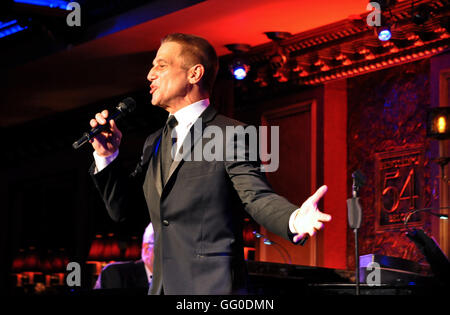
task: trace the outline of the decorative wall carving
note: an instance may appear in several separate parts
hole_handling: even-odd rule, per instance
[[[361,169],[367,178],[367,183],[360,191],[363,219],[360,231],[360,255],[372,253],[404,258],[424,263],[424,259],[415,246],[404,234],[401,228],[376,231],[376,186],[377,170],[375,166],[376,155],[381,152],[388,152],[400,148],[413,148],[422,147],[424,151],[423,157],[423,169],[420,194],[423,199],[423,207],[430,206],[438,188],[438,179],[431,177],[431,163],[432,156],[430,140],[426,136],[426,130],[424,126],[426,118],[426,110],[430,105],[429,68],[429,59],[373,73],[348,80],[348,174],[357,169]],[[353,250],[354,245],[353,234],[349,232],[347,237],[348,243],[347,251],[349,267],[354,266]],[[426,232],[431,233],[431,220],[428,216],[424,216],[422,226]],[[352,187],[350,181],[347,187]]]

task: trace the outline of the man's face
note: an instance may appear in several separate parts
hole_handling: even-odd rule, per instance
[[[182,55],[181,57],[182,46],[175,42],[166,42],[161,45],[153,62],[153,66],[149,72],[147,78],[151,82],[150,87],[150,92],[152,95],[152,104],[158,106],[165,108],[177,108],[184,100],[189,90],[188,73],[188,69],[184,65]]]

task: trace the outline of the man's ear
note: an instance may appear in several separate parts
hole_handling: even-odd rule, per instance
[[[204,69],[203,65],[199,64],[196,64],[189,69],[188,77],[189,83],[194,84],[199,83],[202,78],[204,74],[205,69]]]

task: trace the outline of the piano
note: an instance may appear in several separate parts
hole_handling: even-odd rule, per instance
[[[249,294],[258,295],[282,295],[301,294],[304,296],[327,295],[356,295],[355,273],[354,270],[346,270],[318,267],[285,264],[255,261],[247,261],[247,265],[249,276]],[[411,275],[403,280],[403,272],[398,272],[394,278],[391,270],[390,277],[385,281],[376,286],[364,283],[360,283],[360,295],[442,295],[448,292],[449,286],[438,281],[433,277],[419,276],[411,281]]]

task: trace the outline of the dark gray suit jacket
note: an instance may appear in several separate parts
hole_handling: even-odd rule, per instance
[[[245,292],[247,274],[243,257],[243,242],[242,235],[243,209],[249,213],[257,222],[269,230],[287,239],[292,239],[287,227],[291,213],[298,207],[280,196],[274,193],[261,171],[259,161],[249,161],[249,147],[245,146],[245,159],[241,161],[234,160],[194,161],[184,160],[176,161],[172,164],[168,182],[164,185],[161,180],[158,150],[162,128],[148,137],[145,143],[140,163],[131,175],[125,172],[120,164],[120,156],[105,169],[92,177],[102,196],[110,216],[118,222],[127,215],[127,198],[135,198],[143,192],[155,231],[155,252],[152,294],[160,294],[162,289],[165,294],[231,294]],[[201,131],[210,126],[215,126],[221,129],[225,135],[227,126],[238,126],[244,124],[218,114],[210,105],[201,115],[202,124],[196,123],[191,129],[192,142],[191,153],[203,149],[210,139],[201,137]],[[238,142],[234,137],[223,141],[224,153],[227,146],[234,145]],[[134,188],[133,183],[137,183],[143,188]]]
[[[141,260],[136,261],[117,262],[106,265],[102,270],[96,282],[95,289],[143,289],[143,292],[148,291],[148,280],[144,262]]]

